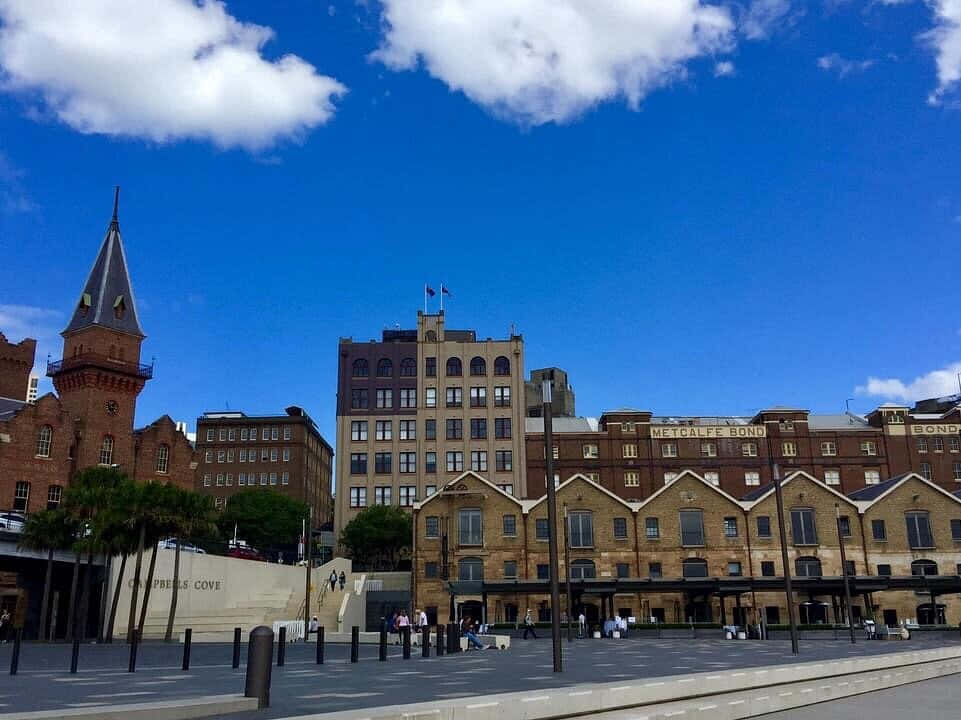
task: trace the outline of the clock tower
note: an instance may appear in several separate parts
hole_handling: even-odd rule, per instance
[[[74,425],[73,461],[77,469],[95,465],[116,465],[129,474],[134,475],[134,417],[137,397],[153,373],[153,367],[140,362],[141,345],[145,337],[139,322],[117,215],[119,188],[115,192],[113,216],[92,268],[74,308],[70,322],[61,334],[64,340],[62,360],[48,363],[47,375],[51,377],[64,409],[71,415]]]

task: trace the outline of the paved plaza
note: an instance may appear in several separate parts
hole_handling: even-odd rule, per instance
[[[564,645],[565,673],[552,673],[550,640],[544,637],[529,641],[516,640],[509,651],[488,650],[424,659],[414,647],[410,661],[402,660],[400,647],[390,646],[388,663],[378,662],[376,646],[362,644],[359,664],[349,664],[349,646],[329,643],[324,666],[314,664],[314,645],[288,644],[285,667],[273,667],[270,710],[257,716],[267,718],[545,688],[582,683],[601,682],[790,663],[794,659],[787,641],[731,641],[696,639],[670,639],[580,640]],[[69,675],[69,645],[23,645],[19,675],[0,682],[0,713],[112,704],[124,704],[243,692],[245,648],[240,669],[232,670],[230,644],[194,645],[190,671],[180,670],[181,646],[147,643],[140,648],[136,674],[127,673],[127,646],[84,645],[81,650],[80,672]],[[813,661],[958,644],[961,640],[914,639],[903,642],[858,642],[855,646],[844,640],[802,641],[799,661]],[[0,646],[0,667],[9,667],[11,645]]]

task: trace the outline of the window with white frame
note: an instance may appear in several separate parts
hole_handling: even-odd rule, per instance
[[[270,461],[273,462],[277,462],[279,457],[277,448],[271,448],[270,451]]]
[[[860,451],[862,455],[869,456],[873,456],[877,455],[877,446],[876,442],[872,441],[862,441],[860,444]]]
[[[53,431],[51,425],[43,425],[38,432],[37,437],[35,456],[45,458],[50,457],[51,444]]]
[[[758,452],[757,448],[757,444],[754,442],[743,442],[741,445],[741,450],[742,456],[747,457],[756,457]]]
[[[351,487],[349,495],[350,499],[350,507],[353,508],[366,507],[367,503],[367,487]]]
[[[248,441],[249,435],[248,429],[246,428],[242,428],[240,434],[240,440],[243,441]]]
[[[661,442],[661,457],[677,457],[677,444],[673,442]]]
[[[206,431],[206,439],[209,443],[210,442],[214,441],[215,437],[215,430],[209,427]]]
[[[168,473],[169,457],[169,446],[165,444],[162,444],[157,447],[155,470],[158,473]]]
[[[217,463],[220,464],[226,462],[226,450],[218,450],[217,453]]]
[[[961,438],[957,437],[949,437],[949,451],[952,453],[956,453],[961,452]]]
[[[225,505],[225,499],[219,496],[215,498],[215,509],[220,510],[224,509]]]
[[[272,426],[271,429],[271,440],[278,440],[279,438],[279,428],[276,426]]]
[[[599,483],[600,478],[599,473],[595,472],[589,472],[584,475],[590,480],[595,483]]]
[[[931,447],[933,452],[938,453],[944,453],[944,447],[943,438],[939,436],[936,436],[931,439],[932,443]]]
[[[744,479],[745,485],[750,486],[760,486],[760,475],[758,471],[745,471],[744,475]]]
[[[236,441],[236,431],[233,427],[228,430],[228,439],[231,443],[232,442]]]
[[[416,501],[416,486],[399,486],[399,503],[401,507],[411,507]]]
[[[374,489],[374,501],[375,505],[391,505],[391,496],[392,486],[376,486]]]
[[[470,387],[470,407],[487,407],[487,387]]]
[[[446,407],[450,408],[455,407],[462,407],[462,387],[446,387]]]
[[[242,448],[239,452],[239,462],[244,464],[247,460],[247,450]]]
[[[261,461],[265,462],[269,461],[270,457],[270,453],[269,449],[265,447],[266,448],[262,448],[261,455]]]
[[[213,461],[213,451],[209,450],[207,450],[206,452],[205,450],[204,462],[207,463],[212,463]]]
[[[226,461],[231,464],[234,460],[234,451],[235,450],[231,449],[227,451],[227,459]]]
[[[416,420],[399,420],[399,439],[402,441],[416,440]]]
[[[837,447],[835,441],[823,441],[820,443],[821,453],[822,456],[837,456]]]
[[[284,472],[282,473],[281,478],[281,484],[284,485],[288,485],[289,483],[290,477],[289,472]]]
[[[392,421],[388,420],[377,420],[375,423],[375,440],[379,441],[392,440]]]
[[[927,462],[921,462],[920,465],[920,474],[927,480],[933,480],[934,476],[931,464]]]
[[[239,472],[237,482],[238,486],[245,486],[246,484],[247,475],[246,472]]]
[[[928,453],[928,439],[922,436],[916,437],[916,448],[918,453]]]
[[[704,476],[705,481],[715,486],[719,486],[719,471],[705,471]]]
[[[633,443],[627,443],[622,446],[623,458],[637,458],[637,445]]]
[[[478,472],[486,472],[488,468],[488,458],[487,451],[475,450],[471,452],[471,470]]]
[[[284,448],[282,452],[282,461],[285,462],[289,462],[291,457],[291,450],[288,448]]]
[[[219,431],[219,441],[224,442],[222,441],[226,441],[227,436],[227,432],[226,428],[220,428]]]
[[[701,456],[706,457],[717,457],[717,447],[716,443],[710,442],[702,442],[700,445]]]
[[[463,452],[459,451],[448,451],[446,454],[446,462],[447,472],[461,472],[464,468],[464,459]]]
[[[260,485],[265,487],[268,483],[268,473],[264,472],[261,472],[259,477]]]
[[[288,441],[292,439],[292,430],[290,426],[283,426],[283,439]]]
[[[425,485],[425,497],[429,497],[434,494],[435,494],[437,490],[436,485]]]
[[[400,408],[412,409],[417,407],[416,393],[416,389],[412,388],[403,388],[399,390],[399,396]]]
[[[224,474],[219,472],[216,476],[216,487],[220,487],[224,486]]]
[[[639,473],[634,471],[629,471],[624,473],[624,483],[626,487],[639,487]]]
[[[436,387],[429,387],[425,389],[425,407],[430,408],[436,407]]]
[[[675,480],[678,475],[677,472],[668,471],[663,474],[664,483],[665,485]]]
[[[99,465],[111,465],[113,461],[114,438],[110,435],[105,435],[103,438],[99,455]]]
[[[864,470],[864,481],[866,485],[875,485],[880,483],[880,470]]]
[[[211,486],[212,478],[211,474],[208,473],[203,475],[203,486],[205,487],[209,487]]]
[[[840,486],[840,471],[837,469],[826,469],[824,472],[824,478],[825,484],[835,486]]]
[[[375,407],[379,409],[393,409],[393,396],[392,389],[377,389],[375,392]]]
[[[266,441],[270,439],[270,431],[269,427],[263,427],[262,430],[262,439]]]
[[[417,468],[416,452],[400,452],[398,456],[399,458],[399,472],[404,474],[415,473]]]
[[[54,510],[59,506],[62,499],[62,486],[58,485],[50,485],[48,489],[47,510]]]
[[[961,462],[953,462],[953,479],[957,482],[961,482]]]
[[[257,429],[256,427],[252,427],[250,428],[249,439],[251,441],[256,441],[257,439]]]
[[[494,401],[495,407],[510,407],[511,403],[511,388],[508,386],[498,386],[494,388]]]
[[[793,457],[797,455],[797,447],[795,442],[791,441],[783,441],[782,444],[782,454],[786,457]]]
[[[507,494],[513,496],[513,484],[509,483],[498,483],[498,488]]]
[[[587,459],[594,459],[598,458],[598,446],[595,444],[584,444],[582,448],[583,452],[583,457]]]
[[[25,481],[17,481],[15,485],[15,489],[13,506],[12,510],[25,513],[28,507],[30,491],[30,483]]]
[[[351,421],[351,441],[367,441],[368,437],[368,421]]]
[[[227,473],[226,476],[225,480],[226,486],[233,486],[233,474],[231,473]]]

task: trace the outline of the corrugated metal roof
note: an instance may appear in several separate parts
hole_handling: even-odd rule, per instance
[[[583,433],[598,432],[598,424],[596,418],[583,417],[554,417],[552,420],[552,431],[555,433]],[[544,433],[544,428],[543,418],[528,418],[525,418],[525,431],[528,433]]]
[[[746,425],[750,423],[751,418],[743,416],[652,416],[651,422],[653,424],[688,425],[697,426],[738,425]]]
[[[845,413],[839,414],[809,415],[808,420],[808,427],[812,430],[828,430],[832,429],[847,430],[866,430],[877,429],[871,427],[863,417]]]

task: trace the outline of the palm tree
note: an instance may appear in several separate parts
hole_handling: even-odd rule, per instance
[[[213,527],[212,508],[209,497],[191,491],[177,490],[177,511],[174,515],[172,526],[176,541],[173,575],[173,584],[170,607],[165,634],[164,642],[171,642],[178,601],[181,545],[184,538],[188,538],[198,534],[207,534]]]
[[[153,511],[148,523],[148,536],[152,547],[142,605],[137,628],[139,637],[142,637],[153,582],[159,542],[171,532],[175,524],[178,513],[177,487],[169,484],[163,484],[151,483],[149,492],[154,498],[152,503]]]
[[[150,577],[145,588],[145,599],[149,600],[149,592],[156,555],[160,523],[166,515],[163,505],[164,485],[156,483],[137,484],[127,521],[129,526],[137,529],[138,536],[137,545],[137,554],[132,592],[128,620],[127,641],[131,642],[135,629],[144,549],[149,540],[154,546],[151,562]],[[139,626],[142,630],[142,621]]]
[[[105,630],[105,642],[112,643],[117,609],[119,602],[128,557],[136,548],[137,537],[128,522],[136,488],[134,483],[128,479],[124,484],[115,488],[106,507],[98,517],[101,536],[105,549],[111,557],[120,556],[121,561],[116,580]]]
[[[55,510],[42,510],[31,514],[28,518],[19,539],[18,545],[22,548],[37,551],[47,551],[47,562],[41,607],[38,639],[42,641],[46,638],[46,626],[55,551],[68,548],[73,540],[74,530],[70,516],[62,509]]]

